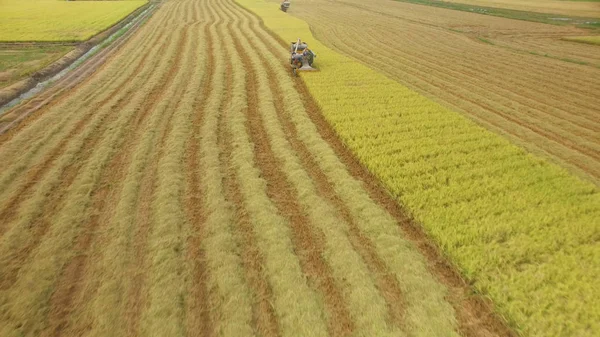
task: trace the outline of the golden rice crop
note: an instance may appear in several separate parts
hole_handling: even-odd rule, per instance
[[[0,41],[80,41],[85,40],[113,25],[147,2],[143,0],[121,1],[67,1],[45,0],[0,0]]]

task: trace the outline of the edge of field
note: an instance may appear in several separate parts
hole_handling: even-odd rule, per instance
[[[579,307],[594,306],[589,300],[593,293],[581,294],[580,289],[591,288],[595,268],[582,275],[586,267],[598,254],[579,237],[587,234],[572,234],[572,228],[577,227],[595,238],[593,217],[600,214],[600,192],[595,185],[574,175],[557,165],[527,152],[517,145],[484,128],[457,112],[449,110],[377,72],[328,48],[315,38],[306,22],[279,11],[275,4],[256,0],[235,0],[238,4],[259,17],[266,28],[283,41],[292,41],[302,36],[320,56],[315,62],[321,71],[300,75],[328,123],[345,146],[370,173],[375,176],[396,201],[411,214],[431,241],[477,291],[480,295],[491,300],[496,313],[521,334],[536,333],[553,334],[567,326],[576,331],[587,324],[589,331],[594,331],[593,314],[577,317],[581,321],[567,324],[570,317],[551,317],[562,309],[554,307],[543,322],[535,323],[544,305],[553,305],[561,295],[571,305],[583,299]],[[397,164],[391,159],[373,155],[357,141],[364,130],[357,130],[360,123],[370,124],[363,129],[378,127],[371,119],[351,120],[358,117],[374,116],[367,105],[379,101],[386,101],[381,105],[391,107],[394,95],[409,100],[417,100],[459,126],[474,133],[482,140],[498,144],[499,148],[512,154],[513,163],[520,169],[514,173],[510,167],[502,175],[482,176],[483,182],[502,193],[504,185],[508,190],[507,195],[500,195],[497,204],[507,198],[517,187],[525,195],[514,204],[464,206],[459,215],[452,218],[443,204],[452,199],[452,194],[460,195],[460,186],[449,186],[443,190],[447,195],[437,196],[429,184],[437,181],[436,171],[425,177],[430,181],[421,181],[417,178],[398,177]],[[566,270],[572,270],[573,274],[568,283],[576,288],[565,295],[550,285],[542,283],[544,278],[561,278]],[[522,229],[517,225],[522,221],[529,221],[540,212],[532,209],[536,201],[539,208],[549,207],[545,218],[536,219]],[[501,162],[492,160],[483,164],[482,171],[495,172],[499,167]],[[518,249],[512,255],[510,245],[523,243],[525,239],[530,239],[532,246]],[[514,184],[527,174],[540,178],[531,184]],[[494,226],[494,216],[501,216],[505,223],[499,223],[497,228],[478,227],[478,220],[489,226]],[[408,197],[402,184],[407,179],[416,180]],[[529,296],[541,296],[539,306],[532,307],[527,303]],[[506,270],[490,271],[487,263],[499,265],[506,264]],[[467,230],[479,235],[472,237],[455,231],[470,226]],[[540,277],[535,274],[557,269],[561,273]],[[500,237],[498,242],[492,241],[489,252],[485,240],[496,236]],[[437,157],[451,159],[452,152],[437,154]],[[336,85],[345,94],[325,90]],[[461,246],[461,240],[470,239],[476,244]],[[343,94],[353,98],[350,103],[343,102]],[[354,72],[351,80],[345,81],[341,77]],[[391,143],[395,142],[389,135],[379,136]],[[469,204],[487,200],[466,199]],[[371,80],[375,83],[375,89],[367,90]],[[418,104],[407,102],[406,110]],[[417,148],[415,152],[423,152],[426,148]],[[550,225],[553,231],[543,232]],[[482,210],[493,214],[479,214]],[[424,119],[425,124],[435,123]],[[509,259],[499,264],[497,260]]]
[[[20,80],[0,89],[0,108],[6,104],[34,87],[39,83],[52,77],[68,67],[91,49],[122,28],[146,10],[150,6],[152,2],[148,1],[111,26],[88,39],[88,40],[76,42],[74,49],[68,52],[64,55],[48,65],[34,72]],[[49,44],[66,43],[62,41],[60,42],[39,42],[45,44]],[[36,42],[22,42],[14,42],[15,45],[26,43],[38,43]],[[2,44],[12,44],[9,42],[2,42]]]
[[[562,26],[569,25],[592,30],[600,29],[600,19],[592,17],[585,17],[553,13],[546,13],[529,11],[497,7],[492,7],[468,4],[457,2],[453,2],[430,0],[393,0],[395,1],[413,4],[447,9],[492,16],[500,17],[510,19],[527,21]]]

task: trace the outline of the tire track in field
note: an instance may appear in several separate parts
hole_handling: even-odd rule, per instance
[[[0,245],[0,250],[5,258],[0,259],[0,266],[4,266],[4,271],[0,277],[0,289],[8,289],[16,281],[16,277],[19,271],[24,265],[29,256],[39,244],[50,226],[52,215],[59,210],[64,202],[65,194],[83,165],[92,154],[96,146],[101,139],[105,128],[118,116],[117,112],[124,107],[128,100],[124,98],[116,100],[116,104],[111,106],[109,111],[98,116],[93,126],[100,129],[94,132],[82,127],[88,134],[72,156],[78,160],[73,160],[58,174],[62,177],[48,202],[43,203],[42,210],[32,217],[27,223],[37,223],[32,230],[32,237],[26,242],[21,243],[21,240],[15,240],[15,233],[9,233],[8,237],[3,239],[9,242],[9,251],[5,252],[5,247]],[[10,212],[2,212],[3,218],[7,225],[18,214],[17,210]],[[27,195],[21,198],[17,197],[20,202],[27,201],[31,196]],[[15,229],[20,232],[27,229],[22,225]],[[11,266],[3,265],[5,259],[11,261]],[[32,181],[31,189],[36,186],[39,181]],[[64,141],[71,141],[75,135],[68,137]],[[126,95],[132,94],[134,90],[130,90]],[[49,164],[47,168],[57,168]],[[12,205],[16,209],[18,205]],[[151,67],[147,67],[149,72]],[[12,244],[14,240],[16,244]]]
[[[309,278],[311,282],[320,292],[325,300],[326,309],[331,316],[328,320],[329,333],[333,336],[346,336],[351,334],[354,329],[354,324],[346,307],[346,302],[332,275],[330,267],[323,259],[323,245],[321,237],[312,230],[309,220],[301,208],[293,189],[282,171],[281,165],[273,153],[257,107],[259,101],[256,75],[252,65],[247,58],[241,58],[247,73],[246,83],[248,98],[248,104],[246,112],[247,120],[246,128],[251,141],[255,145],[254,158],[267,182],[267,194],[274,203],[279,213],[289,221],[293,234],[292,238],[304,272]],[[235,45],[237,50],[244,50],[238,40],[234,37]]]
[[[175,74],[179,71],[181,60],[185,54],[182,43],[176,53],[178,56],[174,65],[167,73],[167,78],[162,82],[162,86],[152,92],[148,104],[140,109],[129,130],[120,151],[113,158],[105,170],[96,190],[92,191],[92,201],[89,210],[91,217],[89,221],[83,225],[76,243],[74,249],[78,253],[66,266],[58,283],[58,287],[55,291],[50,301],[50,310],[48,330],[53,331],[52,336],[60,336],[67,325],[69,317],[76,309],[74,302],[80,295],[88,266],[88,262],[91,255],[89,251],[96,238],[101,214],[106,217],[110,213],[107,208],[112,203],[106,201],[113,201],[108,198],[109,186],[120,186],[124,179],[126,166],[130,161],[135,142],[140,139],[141,128],[148,117],[154,110],[164,96],[164,92],[173,82]],[[186,32],[184,31],[182,40],[185,40]]]

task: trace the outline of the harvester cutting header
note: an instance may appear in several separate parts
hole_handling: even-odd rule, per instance
[[[300,38],[295,42],[291,42],[290,52],[291,52],[290,60],[290,64],[295,75],[297,71],[315,71],[316,69],[312,67],[316,55],[313,51],[308,48],[308,44],[306,42],[302,42]]]

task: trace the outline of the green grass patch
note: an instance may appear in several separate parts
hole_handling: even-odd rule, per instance
[[[495,44],[491,41],[487,39],[480,37],[478,37],[478,40],[482,42],[488,44],[493,45]]]

